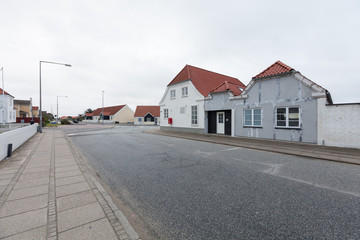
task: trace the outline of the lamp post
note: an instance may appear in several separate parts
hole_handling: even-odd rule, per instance
[[[3,104],[3,108],[2,112],[3,111],[2,116],[3,120],[2,118],[2,124],[5,124],[5,101],[4,92],[5,94],[4,85],[4,75],[3,73],[4,71],[2,66],[0,70],[2,73],[2,88],[3,102],[4,106]]]
[[[63,97],[67,98],[69,96],[57,96],[57,111],[56,124],[58,124],[58,115],[59,117],[58,112],[58,99],[59,97]]]
[[[104,124],[104,91],[102,91],[102,124]]]
[[[39,64],[39,78],[40,94],[40,104],[39,108],[40,112],[40,119],[39,128],[39,132],[42,133],[42,100],[41,83],[41,64],[43,63],[54,64],[61,65],[69,67],[71,67],[71,65],[69,64],[60,63],[54,62],[44,61],[40,61]]]

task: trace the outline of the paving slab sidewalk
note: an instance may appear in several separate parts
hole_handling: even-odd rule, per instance
[[[14,152],[12,157],[4,160],[0,163],[0,239],[105,239],[136,240],[140,238],[125,217],[112,201],[110,196],[89,170],[74,147],[66,139],[62,131],[54,129],[47,129],[41,134],[37,134]]]

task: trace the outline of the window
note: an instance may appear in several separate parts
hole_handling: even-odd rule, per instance
[[[188,87],[183,87],[182,90],[182,97],[187,97],[188,95]]]
[[[175,90],[171,90],[170,93],[170,99],[172,99],[176,98],[176,94]]]
[[[244,126],[258,127],[262,125],[262,110],[260,109],[245,109],[244,112]]]
[[[167,119],[168,117],[168,109],[164,109],[164,119]]]
[[[191,124],[193,125],[197,125],[198,123],[198,106],[191,106]]]
[[[300,120],[299,107],[286,107],[282,108],[277,108],[276,113],[277,115],[276,120],[276,125],[277,127],[292,128],[299,128],[300,126]]]
[[[140,116],[138,119],[138,122],[142,122],[142,118]]]

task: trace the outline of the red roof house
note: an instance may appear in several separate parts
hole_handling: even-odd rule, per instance
[[[169,86],[186,81],[188,80],[192,82],[196,89],[204,96],[208,96],[213,89],[226,81],[230,83],[236,84],[244,87],[245,89],[245,85],[236,78],[231,77],[203,69],[189,65],[186,65],[178,74],[168,85]]]
[[[235,95],[239,95],[242,91],[239,89],[244,89],[245,85],[236,78],[214,72],[189,65],[186,65],[167,86],[165,93],[159,104],[160,106],[160,126],[162,130],[179,131],[184,131],[196,133],[204,133],[205,120],[204,101],[212,91],[230,91]]]
[[[160,115],[160,106],[137,106],[134,116],[134,124],[153,124],[157,125]]]
[[[99,122],[103,120],[106,122],[119,123],[126,123],[133,122],[134,117],[134,113],[133,110],[126,105],[116,105],[118,106],[113,106],[101,108],[98,108],[95,110],[90,114],[86,113],[87,120],[91,122]]]

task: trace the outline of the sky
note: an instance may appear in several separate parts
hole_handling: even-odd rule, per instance
[[[360,57],[360,1],[306,0],[223,0],[219,1],[207,0],[127,0],[60,0],[0,0],[0,65],[3,69],[5,90],[18,99],[32,99],[34,106],[39,106],[39,61],[48,61],[69,64],[73,67],[43,63],[41,68],[42,86],[42,109],[56,114],[57,98],[59,105],[59,115],[75,116],[83,113],[87,108],[95,109],[102,106],[102,93],[104,90],[104,106],[110,106],[126,104],[135,111],[136,105],[158,105],[168,84],[183,68],[187,64],[237,78],[245,84],[249,83],[251,78],[278,60],[295,69],[330,92],[335,103],[360,102]]]

